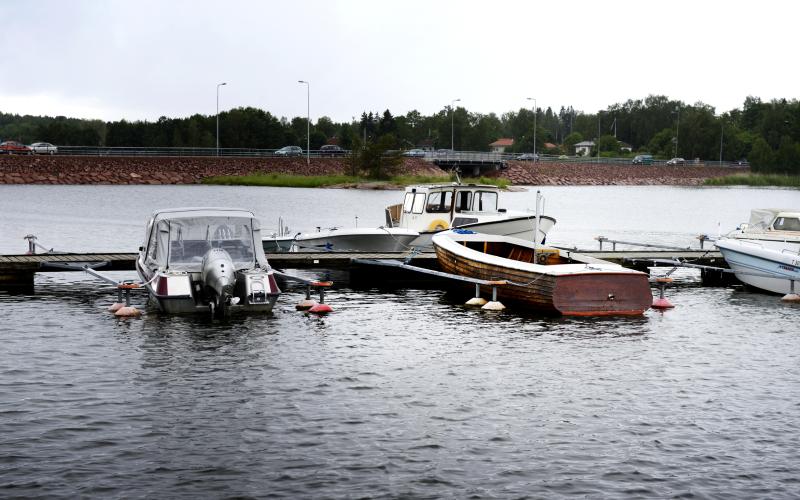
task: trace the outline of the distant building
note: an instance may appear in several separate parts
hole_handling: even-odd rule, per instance
[[[545,144],[544,142],[544,147],[546,150],[557,149],[559,148],[559,146],[555,144],[547,142]]]
[[[595,147],[595,141],[582,141],[574,145],[575,149],[575,154],[579,156],[586,156],[591,154],[591,150]]]
[[[632,152],[632,146],[629,144],[622,141],[618,141],[619,143],[619,148],[621,151]]]
[[[514,144],[514,139],[510,138],[500,138],[489,145],[492,152],[500,153],[504,153],[506,148],[511,148]]]

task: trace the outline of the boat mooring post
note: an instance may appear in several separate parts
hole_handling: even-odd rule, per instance
[[[488,282],[492,287],[492,300],[481,307],[483,310],[500,311],[504,310],[506,308],[501,302],[497,301],[497,285],[506,285],[508,281],[502,280],[500,281],[492,281]]]

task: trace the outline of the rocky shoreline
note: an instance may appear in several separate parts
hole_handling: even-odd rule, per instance
[[[0,184],[55,184],[78,185],[107,184],[199,184],[204,178],[222,175],[247,175],[259,173],[280,173],[306,175],[339,175],[348,173],[347,163],[341,158],[313,158],[307,166],[305,158],[173,157],[41,156],[1,156],[0,161]],[[664,166],[602,165],[590,163],[535,163],[511,161],[507,169],[490,172],[489,176],[503,177],[518,185],[701,185],[705,179],[740,173],[748,173],[749,169],[699,166]],[[447,173],[434,165],[417,158],[405,158],[399,172],[405,175],[446,175]],[[366,183],[363,187],[369,189],[372,184]]]

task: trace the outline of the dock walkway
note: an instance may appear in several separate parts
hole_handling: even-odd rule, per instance
[[[103,271],[130,271],[135,269],[134,265],[137,253],[98,252],[96,253],[64,253],[0,255],[0,286],[32,286],[35,272],[53,272],[76,271],[58,266],[64,263],[81,264],[86,263],[103,264],[96,269]],[[435,253],[429,252],[412,254],[408,252],[397,253],[291,252],[289,253],[270,253],[266,255],[271,266],[280,269],[350,269],[357,265],[354,259],[386,259],[405,260],[410,258],[409,262],[421,267],[438,268]],[[704,250],[657,250],[603,251],[569,250],[644,271],[653,264],[646,261],[656,259],[678,259],[706,266],[727,267],[724,260],[719,252]]]

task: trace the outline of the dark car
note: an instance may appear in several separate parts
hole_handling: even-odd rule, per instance
[[[654,160],[652,155],[646,154],[642,154],[640,155],[636,155],[633,159],[631,164],[652,165]]]
[[[0,144],[0,153],[11,154],[26,154],[28,155],[33,154],[33,150],[28,146],[23,144],[16,141],[6,141],[1,143]]]
[[[515,158],[516,160],[521,161],[532,161],[536,162],[540,159],[538,154],[530,153],[523,153]]]
[[[300,156],[304,153],[301,147],[295,146],[287,146],[277,150],[273,153],[277,156]]]
[[[347,154],[347,151],[337,145],[323,145],[320,149],[321,156],[328,156],[332,157],[339,156],[343,156]]]

